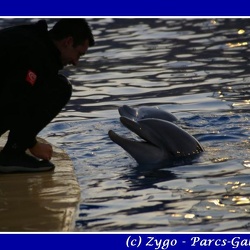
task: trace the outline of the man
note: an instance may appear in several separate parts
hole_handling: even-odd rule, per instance
[[[72,88],[68,80],[62,75],[58,74],[58,71],[68,64],[77,65],[79,58],[87,52],[89,46],[94,46],[94,39],[90,28],[85,19],[60,19],[49,32],[47,29],[47,24],[44,19],[35,24],[18,26],[5,29],[0,31],[0,128],[0,136],[7,131],[9,131],[8,139],[4,147],[0,153],[0,172],[27,172],[46,171],[54,169],[54,165],[50,161],[53,151],[51,145],[39,142],[36,139],[37,134],[57,115],[70,99]],[[25,153],[28,148],[31,154]]]

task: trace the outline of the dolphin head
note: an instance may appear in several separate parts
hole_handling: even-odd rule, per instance
[[[125,117],[121,117],[120,119],[123,125],[136,134],[144,141],[139,141],[126,138],[120,136],[111,130],[109,132],[109,136],[112,141],[116,143],[120,146],[126,151],[140,164],[157,164],[178,158],[195,155],[203,151],[203,148],[195,138],[174,124],[170,122],[158,119],[149,118],[137,121],[134,121]]]
[[[149,107],[145,106],[137,108],[137,109],[130,107],[126,105],[122,105],[124,106],[119,107],[118,111],[121,116],[126,117],[133,120],[138,120],[150,118],[154,118],[168,121],[172,122],[177,121],[177,118],[172,114],[156,107]]]

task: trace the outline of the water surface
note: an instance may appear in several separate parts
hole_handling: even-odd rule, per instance
[[[41,134],[46,139],[57,146],[65,149],[73,160],[78,180],[81,187],[81,200],[75,222],[75,231],[162,231],[166,232],[211,231],[248,231],[250,226],[250,149],[249,140],[250,134],[249,57],[250,19],[142,19],[138,18],[128,19],[104,19],[94,18],[88,20],[94,31],[97,43],[80,62],[77,68],[70,67],[64,70],[74,86],[73,97],[64,110]],[[129,132],[119,123],[117,108],[124,104],[138,107],[143,105],[154,106],[173,113],[179,118],[178,124],[200,141],[205,148],[205,152],[190,162],[178,162],[170,168],[167,164],[160,168],[139,166],[126,152],[108,138],[107,132],[111,129],[125,135]],[[11,18],[7,23],[16,23]]]

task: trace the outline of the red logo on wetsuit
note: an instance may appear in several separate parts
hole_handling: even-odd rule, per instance
[[[33,86],[35,84],[37,77],[37,76],[33,71],[29,70],[28,71],[28,72],[26,76],[26,80],[29,84]]]

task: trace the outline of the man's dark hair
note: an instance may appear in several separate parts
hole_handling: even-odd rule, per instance
[[[89,42],[89,46],[93,46],[95,42],[94,39],[91,29],[88,24],[86,20],[81,18],[66,18],[58,21],[54,26],[49,32],[51,36],[54,40],[58,41],[69,36],[72,36],[74,41],[74,46],[82,45],[81,44],[85,41],[83,40],[88,40]]]

